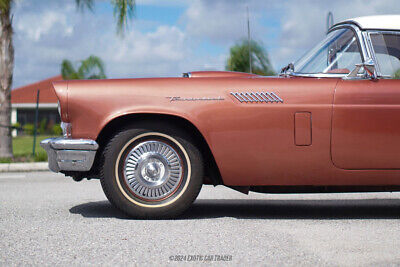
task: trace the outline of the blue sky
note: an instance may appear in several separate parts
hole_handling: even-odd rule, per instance
[[[335,22],[351,17],[379,14],[400,14],[400,4],[398,0],[383,0],[379,1],[357,0],[318,1],[314,0],[178,0],[137,0],[136,13],[129,30],[123,39],[116,36],[112,5],[107,1],[96,1],[94,12],[78,12],[72,0],[18,0],[13,8],[15,33],[14,40],[16,56],[13,88],[60,74],[60,63],[64,59],[71,59],[75,64],[92,54],[102,58],[106,65],[106,73],[109,78],[136,77],[180,76],[182,72],[198,70],[223,70],[229,53],[229,48],[241,39],[246,37],[246,6],[250,8],[252,38],[263,43],[269,54],[273,65],[276,71],[289,62],[296,60],[324,36],[326,14],[330,11],[334,12]]]

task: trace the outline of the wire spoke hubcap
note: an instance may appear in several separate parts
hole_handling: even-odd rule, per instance
[[[126,183],[133,194],[142,199],[150,201],[156,201],[161,200],[173,194],[181,182],[183,174],[182,161],[176,150],[169,145],[161,141],[144,141],[135,146],[127,155],[124,165],[124,175]]]

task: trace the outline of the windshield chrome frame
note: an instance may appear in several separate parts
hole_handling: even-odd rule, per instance
[[[356,38],[357,38],[361,56],[363,63],[367,58],[371,58],[375,59],[375,54],[374,56],[370,47],[366,45],[366,40],[368,39],[368,35],[367,32],[363,32],[359,27],[354,24],[347,23],[345,24],[340,24],[335,26],[330,29],[327,33],[328,34],[333,31],[336,30],[343,28],[350,28],[355,34]],[[293,76],[305,77],[326,78],[343,78],[347,76],[348,74],[326,73],[302,73],[292,72],[288,75]],[[380,72],[378,72],[378,77],[380,76]]]

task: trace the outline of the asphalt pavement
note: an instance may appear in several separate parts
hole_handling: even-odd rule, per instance
[[[94,180],[77,183],[62,175],[45,172],[31,173],[0,173],[0,266],[29,265],[51,266],[126,265],[166,266],[173,265],[240,265],[307,266],[311,265],[332,266],[400,265],[400,193],[331,194],[275,195],[251,193],[246,195],[221,186],[204,186],[198,199],[186,214],[175,220],[131,220],[110,205],[103,194],[99,181]]]

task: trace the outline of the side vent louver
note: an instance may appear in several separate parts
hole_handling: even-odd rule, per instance
[[[279,96],[272,92],[231,92],[230,94],[236,98],[239,102],[243,103],[283,103],[283,101]]]

